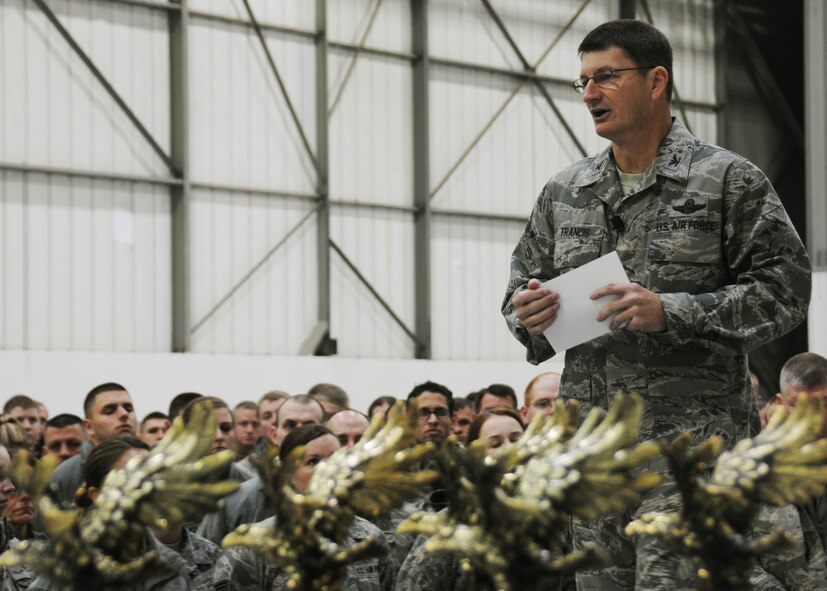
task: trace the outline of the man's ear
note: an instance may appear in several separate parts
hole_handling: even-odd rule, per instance
[[[88,440],[94,442],[94,430],[92,426],[92,423],[90,419],[84,418],[82,420],[83,426],[86,436]]]
[[[527,425],[527,414],[528,410],[527,406],[522,406],[519,411],[519,415],[524,426]]]
[[[652,77],[651,90],[653,98],[657,98],[662,95],[666,95],[669,78],[669,75],[666,69],[662,66],[656,66],[650,73]]]
[[[776,393],[766,404],[764,408],[765,408],[765,413],[766,421],[768,422],[778,409],[784,406],[783,402],[783,398],[780,393]]]

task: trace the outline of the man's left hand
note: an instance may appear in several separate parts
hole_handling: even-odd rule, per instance
[[[606,296],[617,296],[617,298],[604,306],[598,313],[597,320],[602,321],[615,314],[610,324],[610,330],[616,330],[622,327],[635,331],[648,332],[664,332],[667,328],[664,309],[659,296],[653,292],[635,283],[611,283],[594,291],[589,297],[594,300]]]

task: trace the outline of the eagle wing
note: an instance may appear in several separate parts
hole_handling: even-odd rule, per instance
[[[182,524],[215,509],[219,500],[237,489],[238,483],[230,481],[205,482],[225,469],[235,456],[230,452],[206,456],[214,434],[214,418],[210,408],[196,406],[186,427],[181,418],[177,418],[161,443],[146,456],[133,458],[120,470],[114,470],[108,475],[94,504],[85,512],[61,510],[47,495],[37,498],[37,504],[48,541],[26,541],[1,557],[0,564],[10,565],[25,562],[61,589],[84,588],[114,589],[121,588],[142,576],[146,569],[159,567],[155,552],[142,553],[145,527],[166,528],[171,523]],[[36,469],[31,480],[33,492],[42,492],[44,475]]]

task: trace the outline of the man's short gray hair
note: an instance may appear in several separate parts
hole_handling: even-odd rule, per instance
[[[787,361],[782,368],[780,375],[780,383],[781,395],[797,394],[788,390],[793,387],[798,387],[805,391],[827,386],[827,359],[815,353],[806,352],[794,356]]]

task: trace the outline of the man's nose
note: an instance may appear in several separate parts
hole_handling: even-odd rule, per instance
[[[586,84],[582,97],[583,97],[583,101],[587,103],[592,101],[597,97],[599,97],[600,91],[600,87],[591,79],[589,79]]]

